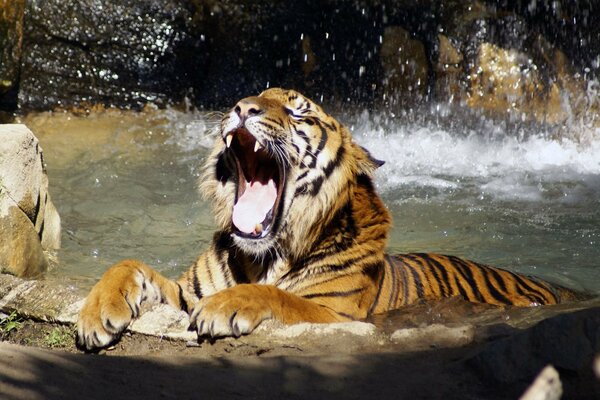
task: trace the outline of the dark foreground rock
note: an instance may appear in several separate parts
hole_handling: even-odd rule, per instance
[[[594,377],[593,366],[595,356],[600,352],[600,307],[556,316],[543,321],[526,330],[515,332],[507,337],[490,343],[480,352],[468,361],[469,365],[479,372],[480,376],[491,384],[504,385],[517,385],[525,379],[529,379],[536,375],[546,365],[551,364],[558,370],[565,385],[565,398],[580,396],[584,398],[596,398],[600,393],[600,381]],[[578,377],[571,380],[567,377]]]

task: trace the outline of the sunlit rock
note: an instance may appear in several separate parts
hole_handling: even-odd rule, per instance
[[[0,272],[9,273],[19,276],[26,277],[31,277],[39,275],[47,269],[48,265],[48,261],[43,252],[42,246],[31,222],[27,217],[16,205],[7,207],[6,205],[10,200],[7,201],[6,196],[2,195],[0,199],[2,206],[0,210],[0,236],[2,240],[0,243]]]
[[[561,383],[558,371],[550,365],[545,367],[532,384],[519,400],[559,400],[563,394],[562,383]]]
[[[293,338],[305,336],[309,336],[342,335],[346,334],[367,337],[375,334],[376,328],[374,324],[358,321],[327,324],[305,323],[301,323],[293,325],[281,326],[268,326],[268,324],[260,328],[260,331],[283,338]]]
[[[537,37],[535,50],[528,53],[516,48],[498,46],[491,43],[483,43],[479,46],[476,59],[472,62],[470,74],[468,78],[470,95],[467,101],[469,106],[487,111],[493,116],[509,115],[513,117],[519,115],[521,120],[530,121],[552,125],[558,125],[589,112],[591,108],[598,105],[589,100],[584,89],[584,82],[573,72],[569,61],[561,50],[555,49],[541,37]]]
[[[478,55],[470,75],[470,96],[467,103],[472,107],[482,109],[500,114],[509,113],[523,113],[525,118],[547,123],[554,124],[564,121],[568,117],[563,98],[563,92],[557,83],[546,82],[538,65],[526,54],[516,49],[500,47],[490,43],[483,43],[479,48]]]
[[[197,334],[187,330],[189,323],[189,319],[188,314],[180,310],[177,310],[165,304],[159,304],[145,307],[144,311],[138,319],[134,320],[130,326],[130,330],[144,334],[175,339],[191,340],[192,341],[197,340]]]
[[[43,251],[60,248],[60,218],[56,209],[52,203],[48,191],[48,180],[44,166],[42,152],[37,139],[26,126],[16,124],[0,125],[0,188],[0,258],[0,271],[26,277],[38,275],[47,269],[48,261]]]
[[[6,274],[0,274],[0,311],[9,312],[16,310],[19,315],[39,321],[52,321],[67,324],[76,322],[78,313],[83,303],[81,292],[71,285],[67,286],[47,280],[26,280]]]
[[[418,328],[406,328],[397,330],[391,335],[391,339],[405,347],[415,350],[418,349],[426,349],[435,347],[444,348],[464,346],[473,342],[475,335],[475,328],[471,325],[451,327],[439,324],[433,324]]]

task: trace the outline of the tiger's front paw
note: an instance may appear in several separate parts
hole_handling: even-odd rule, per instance
[[[231,336],[236,337],[250,333],[263,321],[273,317],[265,286],[253,284],[243,284],[222,291],[202,299],[196,304],[190,317],[190,330],[196,331],[199,336],[209,336],[214,338]]]
[[[142,299],[144,277],[139,271],[127,262],[123,262],[110,268],[101,279],[93,288],[87,298],[79,314],[77,325],[77,345],[80,349],[88,351],[96,350],[110,345],[119,338],[132,319],[138,316]]]

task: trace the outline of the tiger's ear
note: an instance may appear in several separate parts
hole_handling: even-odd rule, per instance
[[[366,153],[370,161],[375,165],[375,169],[376,169],[384,165],[385,163],[385,161],[377,159],[374,157],[372,155],[367,149],[362,146],[360,146]]]
[[[357,162],[359,172],[366,173],[370,175],[378,168],[384,165],[385,161],[379,160],[372,156],[370,152],[364,147],[359,145],[355,145],[358,151]]]

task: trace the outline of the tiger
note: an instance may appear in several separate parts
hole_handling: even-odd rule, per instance
[[[342,322],[360,320],[420,301],[459,297],[470,302],[504,306],[528,306],[554,304],[578,299],[575,292],[537,279],[453,256],[420,253],[389,255],[385,252],[392,221],[388,210],[375,190],[374,171],[383,164],[354,141],[349,130],[310,99],[294,90],[270,88],[255,96],[242,99],[222,117],[214,147],[207,159],[200,180],[200,188],[205,198],[212,201],[217,228],[210,245],[178,280],[169,279],[139,260],[124,260],[110,267],[90,291],[79,314],[77,324],[77,346],[84,350],[94,351],[115,343],[133,319],[138,318],[143,303],[165,303],[189,314],[190,328],[200,338],[239,337],[250,333],[265,320],[273,319],[285,324]]]

